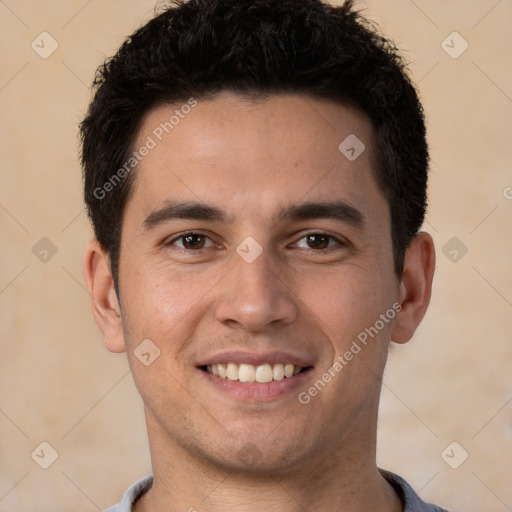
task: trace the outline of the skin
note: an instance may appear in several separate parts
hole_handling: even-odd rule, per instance
[[[153,488],[136,503],[136,511],[235,510],[254,511],[401,511],[403,505],[375,466],[376,425],[381,382],[390,341],[407,343],[425,314],[430,298],[435,258],[431,236],[418,233],[407,252],[404,273],[400,278],[394,273],[389,206],[372,173],[372,128],[364,115],[331,101],[288,95],[253,101],[229,93],[199,103],[138,165],[134,188],[124,214],[119,269],[119,302],[115,294],[107,254],[95,240],[88,245],[84,266],[95,318],[104,335],[107,348],[114,352],[126,351],[136,385],[143,399],[155,480]],[[237,397],[214,384],[200,367],[220,351],[239,350],[253,354],[280,349],[305,359],[310,367],[287,392],[276,396]],[[306,404],[299,403],[298,394],[309,389],[349,349],[354,339],[397,302],[402,310]],[[343,202],[360,212],[361,223],[339,218],[280,218],[291,204]],[[145,228],[145,220],[165,205],[190,202],[217,207],[225,213],[226,219],[167,219]],[[163,105],[151,111],[142,124],[135,147],[140,147],[160,123],[168,120],[178,106]],[[337,147],[350,134],[356,134],[367,148],[355,161],[349,161]],[[146,338],[160,349],[160,356],[147,367],[135,357],[134,350]],[[247,263],[235,250],[250,235],[263,250],[252,263]],[[191,231],[204,236],[187,245],[178,236]]]

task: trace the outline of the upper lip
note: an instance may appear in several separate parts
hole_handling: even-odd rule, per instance
[[[306,367],[314,365],[311,357],[302,356],[291,352],[281,351],[249,352],[249,351],[234,350],[217,353],[205,358],[198,365],[199,367],[208,365],[232,363],[239,364],[250,364],[256,366],[267,363],[272,364],[282,363],[287,364],[293,364],[296,366]]]

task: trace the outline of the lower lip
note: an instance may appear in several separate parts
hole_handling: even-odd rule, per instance
[[[278,381],[273,381],[266,383],[260,383],[254,382],[252,383],[230,380],[226,378],[221,378],[201,369],[199,370],[207,380],[219,390],[230,395],[239,400],[260,402],[263,401],[270,401],[290,392],[299,387],[304,387],[304,381],[312,369],[311,367],[290,378],[286,377]]]

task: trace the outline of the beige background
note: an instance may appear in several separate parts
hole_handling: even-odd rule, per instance
[[[88,90],[95,68],[120,45],[124,37],[153,15],[154,0],[72,0],[68,1],[0,0],[0,42],[2,61],[0,72],[0,164],[2,172],[0,196],[1,247],[0,286],[1,369],[0,374],[0,511],[98,511],[114,503],[133,481],[151,472],[141,405],[124,356],[107,353],[91,314],[81,267],[83,248],[91,233],[82,203],[80,170],[77,159],[77,125],[91,96]],[[438,263],[431,309],[412,343],[392,350],[384,381],[378,452],[378,464],[407,478],[425,500],[435,501],[454,512],[512,511],[512,345],[511,340],[512,314],[512,74],[510,69],[512,0],[372,0],[357,2],[405,52],[420,88],[427,114],[432,156],[430,208],[426,227],[437,243]],[[470,46],[455,60],[445,52],[441,43],[455,30]],[[30,47],[33,40],[45,51],[51,48],[49,38],[42,47],[40,32],[47,31],[58,43],[58,49],[45,60]],[[59,453],[55,462],[45,471],[34,461],[48,461],[50,448],[38,446],[45,440]],[[465,450],[470,456],[455,470],[440,455],[453,440],[459,444],[444,458],[453,465],[461,462]],[[463,41],[451,35],[446,41],[452,53],[461,50]],[[58,252],[53,256],[47,245],[33,247],[43,236],[51,240]],[[444,246],[455,236],[455,245]],[[468,248],[463,256],[461,242]]]

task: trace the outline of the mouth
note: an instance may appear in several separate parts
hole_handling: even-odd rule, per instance
[[[204,365],[199,368],[207,373],[222,379],[244,383],[258,383],[263,384],[292,378],[310,370],[313,366],[301,366],[291,363],[265,363],[256,365],[245,363],[226,362],[228,363],[221,363]]]
[[[195,366],[202,376],[209,389],[224,396],[239,402],[259,403],[277,400],[286,396],[292,399],[293,392],[304,387],[313,371],[316,358],[310,354],[307,355],[284,351],[249,352],[249,351],[232,350],[207,356]]]

